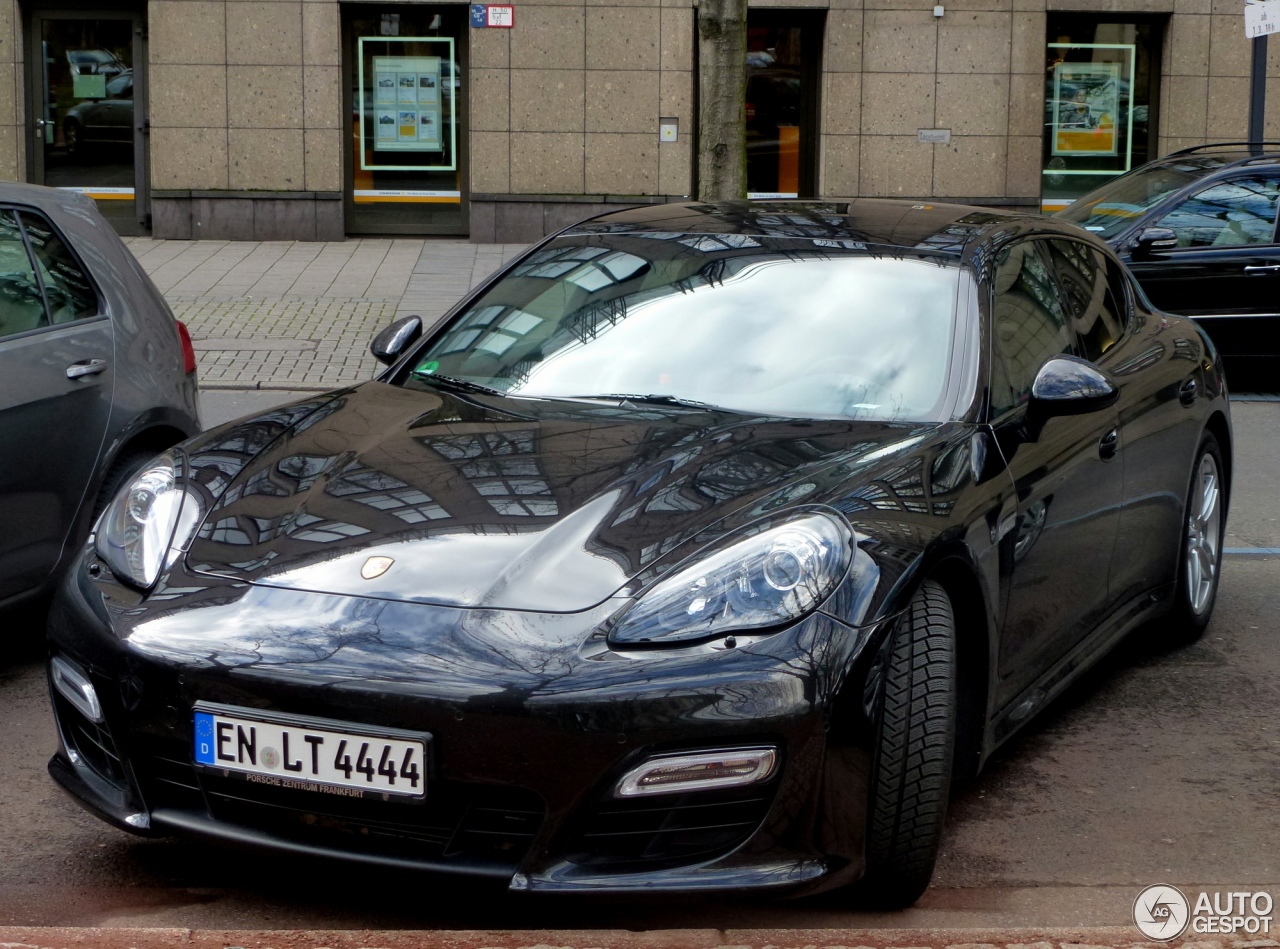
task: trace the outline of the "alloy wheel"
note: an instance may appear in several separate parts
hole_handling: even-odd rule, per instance
[[[1185,578],[1191,609],[1197,615],[1203,614],[1212,601],[1220,563],[1221,521],[1221,484],[1218,465],[1212,454],[1207,453],[1202,456],[1196,477],[1193,482],[1191,502],[1189,506],[1186,536]]]

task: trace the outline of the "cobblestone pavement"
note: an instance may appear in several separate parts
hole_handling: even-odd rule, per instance
[[[259,388],[326,389],[370,378],[379,368],[367,349],[373,335],[400,315],[419,314],[431,323],[444,314],[462,294],[523,249],[525,245],[481,244],[452,240],[362,239],[328,243],[270,242],[176,241],[129,238],[127,244],[193,334],[202,388]]]

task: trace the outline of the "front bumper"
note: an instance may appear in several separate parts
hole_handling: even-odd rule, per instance
[[[402,868],[501,878],[516,890],[569,892],[686,891],[716,888],[806,892],[846,883],[860,875],[869,728],[840,698],[862,690],[840,686],[857,678],[870,636],[819,614],[767,639],[732,650],[708,647],[624,656],[589,644],[602,616],[492,613],[278,590],[192,576],[173,576],[146,601],[106,577],[91,577],[82,563],[59,593],[50,617],[51,648],[78,663],[95,684],[106,716],[101,735],[85,736],[75,710],[54,695],[62,747],[49,765],[52,777],[85,807],[119,828],[141,834],[185,834],[225,843]],[[199,701],[428,732],[434,737],[427,803],[420,805],[341,798],[241,781],[192,766],[192,706]],[[618,800],[610,792],[622,772],[653,753],[765,743],[779,747],[783,766],[766,785]]]

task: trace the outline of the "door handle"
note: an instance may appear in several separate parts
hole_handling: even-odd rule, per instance
[[[75,363],[67,367],[66,372],[67,379],[75,379],[95,375],[104,371],[107,367],[107,360],[95,358]]]
[[[1260,273],[1280,271],[1280,264],[1269,264],[1267,265],[1247,265],[1242,269],[1247,273]]]
[[[1183,406],[1190,407],[1196,400],[1198,393],[1197,381],[1193,378],[1188,380],[1179,388],[1179,401]]]
[[[1118,430],[1113,428],[1100,438],[1098,449],[1099,456],[1102,460],[1107,461],[1115,457],[1118,449]]]

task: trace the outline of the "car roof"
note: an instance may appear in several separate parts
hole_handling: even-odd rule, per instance
[[[763,200],[720,202],[691,202],[645,206],[606,213],[567,228],[563,234],[626,234],[652,236],[703,235],[739,235],[777,239],[786,238],[861,243],[965,256],[971,246],[989,241],[995,233],[1004,236],[1037,231],[1093,238],[1073,225],[1027,212],[932,201],[871,198],[841,199],[833,198],[817,200]]]
[[[1174,152],[1152,161],[1136,170],[1155,168],[1171,168],[1198,178],[1239,167],[1254,167],[1280,164],[1280,143],[1274,142],[1249,143],[1225,142],[1191,147]]]
[[[54,214],[83,213],[87,202],[92,205],[91,200],[74,190],[10,182],[0,182],[0,203],[26,204]]]

